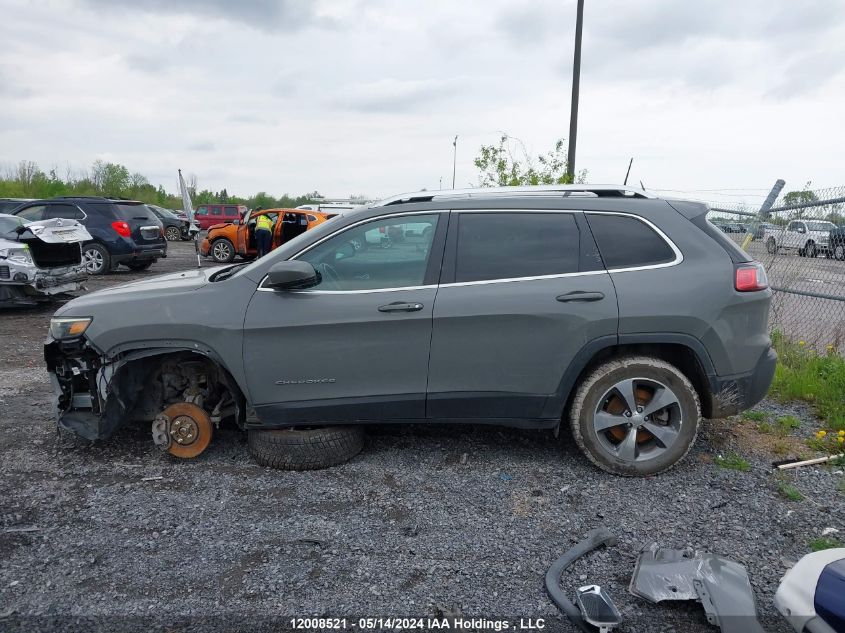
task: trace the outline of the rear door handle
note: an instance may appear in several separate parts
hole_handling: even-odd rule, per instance
[[[598,301],[604,299],[604,293],[596,291],[595,292],[579,291],[574,291],[569,293],[563,294],[556,297],[556,300],[560,302],[583,302]]]
[[[412,302],[396,302],[381,306],[377,309],[381,312],[412,312],[422,310],[424,306],[420,303]]]

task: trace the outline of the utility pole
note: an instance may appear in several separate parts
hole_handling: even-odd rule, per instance
[[[456,188],[455,187],[456,162],[456,149],[457,145],[458,135],[454,136],[453,146],[454,150],[453,155],[453,170],[452,189]]]
[[[574,182],[575,176],[575,166],[577,131],[578,108],[579,100],[581,55],[582,33],[583,20],[584,0],[577,0],[577,10],[572,85],[569,139],[567,158],[567,172],[570,182]]]
[[[777,179],[760,209],[759,214],[763,220],[768,219],[770,215],[770,209],[773,207],[774,203],[785,185],[785,181],[782,179]]]

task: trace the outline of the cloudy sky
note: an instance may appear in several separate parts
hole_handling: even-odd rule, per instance
[[[453,136],[458,133],[457,186],[478,184],[473,161],[480,145],[495,142],[502,131],[520,139],[534,153],[547,151],[556,139],[568,134],[575,0],[425,0],[0,0],[4,24],[0,58],[0,164],[33,159],[43,166],[86,166],[98,158],[121,163],[174,191],[176,168],[196,174],[200,187],[247,195],[261,189],[276,194],[318,190],[331,197],[362,193],[374,196],[451,184]],[[631,179],[652,188],[695,192],[696,197],[727,201],[760,199],[777,177],[796,189],[809,179],[818,187],[845,184],[845,3],[838,0],[637,0],[586,0],[578,161],[593,183],[622,181],[629,157],[635,156]]]

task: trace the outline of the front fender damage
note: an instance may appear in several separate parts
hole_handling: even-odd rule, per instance
[[[54,389],[54,401],[58,426],[89,440],[105,440],[128,421],[151,421],[168,404],[187,400],[210,406],[211,421],[218,425],[223,418],[231,415],[242,428],[245,416],[245,403],[242,393],[230,375],[210,358],[195,351],[153,348],[125,353],[112,357],[102,355],[86,341],[66,342],[48,341],[45,347],[45,357]],[[197,376],[202,376],[202,386],[197,383]]]

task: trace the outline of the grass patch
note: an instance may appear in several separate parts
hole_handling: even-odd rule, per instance
[[[741,412],[741,419],[756,422],[765,422],[768,418],[768,414],[761,411],[757,411],[752,410],[748,411]]]
[[[769,422],[759,422],[756,426],[757,431],[764,434],[769,434],[773,432],[774,428]]]
[[[800,420],[794,416],[789,415],[785,416],[782,416],[777,419],[775,423],[775,430],[777,434],[783,437],[791,434],[791,432],[800,428]]]
[[[845,494],[845,477],[839,479],[839,481],[836,488],[838,492]]]
[[[715,457],[715,462],[718,466],[723,468],[745,472],[751,469],[751,465],[747,460],[736,454],[730,453],[724,456],[720,455]]]
[[[836,539],[828,537],[819,537],[813,539],[808,542],[810,549],[814,552],[841,547],[844,545]]]
[[[775,398],[781,401],[801,400],[810,403],[817,415],[825,420],[830,429],[836,431],[845,429],[845,359],[831,348],[823,355],[799,342],[791,342],[778,332],[772,334],[773,345],[780,355],[770,393]]]
[[[796,501],[794,502],[802,501],[804,498],[800,491],[794,486],[782,480],[778,482],[778,491],[781,495],[781,496],[790,501]]]

